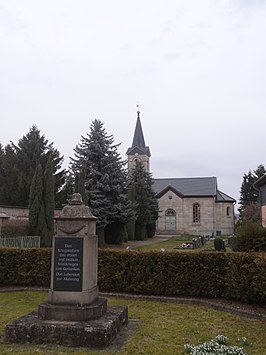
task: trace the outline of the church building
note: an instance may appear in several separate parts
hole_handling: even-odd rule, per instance
[[[182,178],[178,177],[176,178],[154,178],[154,183],[153,188],[158,199],[160,213],[157,222],[156,234],[186,234],[211,236],[230,235],[234,232],[234,205],[236,201],[234,199],[218,189],[217,177],[200,177]],[[146,170],[150,173],[150,159],[151,155],[149,147],[145,145],[145,141],[140,119],[140,113],[138,110],[137,115],[137,120],[132,145],[127,151],[129,172],[133,169],[136,161],[138,160],[142,162]]]

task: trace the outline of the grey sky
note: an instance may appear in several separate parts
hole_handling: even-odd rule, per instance
[[[66,164],[81,136],[87,133],[92,119],[97,118],[103,121],[107,132],[114,135],[115,142],[121,142],[121,154],[125,158],[125,152],[131,144],[136,120],[136,104],[140,102],[141,118],[146,144],[150,146],[152,174],[156,177],[217,176],[220,189],[238,200],[243,173],[255,168],[261,163],[266,164],[265,150],[266,60],[266,2],[262,0],[133,0],[94,1],[86,0],[38,0],[0,0],[0,106],[1,128],[0,141],[4,146],[11,140],[16,143],[34,123],[65,157]]]

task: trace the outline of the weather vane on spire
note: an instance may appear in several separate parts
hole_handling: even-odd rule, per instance
[[[139,101],[136,106],[137,107],[137,111],[138,117],[139,119],[140,113],[140,109],[139,111],[140,106]]]

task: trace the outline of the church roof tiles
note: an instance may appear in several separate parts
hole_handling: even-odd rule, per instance
[[[217,189],[217,177],[194,177],[192,178],[158,178],[154,179],[154,183],[153,188],[157,195],[157,197],[160,197],[166,193],[170,189],[174,192],[181,197],[204,197],[208,196],[215,197],[217,202],[234,202],[235,200]]]

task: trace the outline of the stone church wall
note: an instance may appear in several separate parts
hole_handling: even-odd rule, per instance
[[[145,170],[148,172],[150,171],[149,161],[149,157],[146,155],[140,155],[136,153],[135,155],[129,155],[128,158],[128,170],[130,171],[135,168],[135,163],[137,160],[142,162],[143,165]]]
[[[227,202],[223,202],[221,203],[216,203],[216,231],[217,235],[221,234],[222,235],[232,235],[234,232],[234,207],[233,203]]]
[[[189,198],[181,198],[170,190],[158,199],[160,214],[157,223],[157,234],[181,234],[204,235],[216,236],[217,235],[231,235],[234,230],[234,207],[232,203],[228,202],[216,203],[213,197]],[[170,209],[175,210],[175,230],[166,228],[166,212]],[[197,202],[200,206],[200,223],[193,223],[193,204]]]
[[[214,228],[214,217],[215,211],[213,198],[209,197],[205,198],[181,198],[174,193],[170,190],[159,199],[159,206],[160,214],[159,218],[157,222],[157,233],[168,234],[183,234],[185,233],[197,235],[212,235]],[[165,215],[167,210],[172,209],[176,212],[176,230],[167,230],[166,227]],[[200,223],[193,223],[193,203],[200,203],[200,209],[201,219]]]
[[[181,198],[171,191],[168,191],[167,193],[163,195],[159,200],[158,198],[160,214],[157,223],[157,229],[159,233],[174,234],[176,234],[176,230],[174,231],[166,231],[165,220],[165,215],[167,210],[172,209],[175,211],[176,215],[176,225],[177,229],[181,234],[183,230],[183,201]]]
[[[196,235],[213,235],[215,228],[215,216],[214,201],[212,197],[208,197],[204,198],[184,198],[184,233]],[[200,223],[193,223],[193,204],[198,203],[200,206]]]
[[[261,207],[262,213],[262,223],[263,227],[265,227],[266,229],[266,205],[264,205]]]

